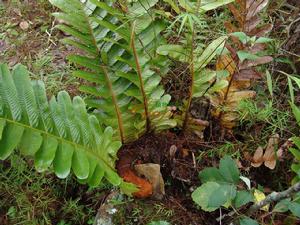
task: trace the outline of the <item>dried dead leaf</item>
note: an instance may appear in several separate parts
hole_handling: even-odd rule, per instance
[[[250,20],[252,17],[256,15],[264,9],[267,5],[269,0],[255,1],[257,0],[253,1],[250,4],[248,3],[252,1],[247,1],[248,4],[246,5],[249,5],[248,10],[248,12],[246,16],[246,20]]]
[[[252,159],[251,165],[254,167],[260,167],[263,163],[263,149],[260,145],[256,150]]]
[[[235,161],[238,168],[240,169],[244,168],[240,160],[236,159]]]
[[[19,16],[21,17],[22,15],[21,11],[19,10],[21,9],[15,8],[13,10],[14,14],[15,13]]]
[[[254,79],[252,80],[259,79],[262,77],[261,73],[260,73],[257,71],[251,68],[250,69],[246,69],[240,70],[238,76],[235,77],[235,80],[241,81],[239,80],[243,79],[247,79],[249,82],[249,79]]]
[[[279,136],[280,135],[276,134],[270,138],[268,142],[268,146],[267,144],[266,150],[263,157],[264,162],[265,166],[271,169],[272,171],[275,168],[276,164],[276,158],[275,149],[278,145],[279,141]]]
[[[178,149],[176,145],[172,145],[169,150],[170,159],[174,160],[173,159],[175,158],[175,153],[176,155],[177,149]]]
[[[248,151],[243,153],[244,159],[248,160],[249,161],[253,160],[252,159],[252,157]]]
[[[189,149],[182,148],[181,150],[181,154],[182,158],[185,158],[189,156],[189,151],[190,153]]]
[[[246,69],[251,67],[255,67],[256,66],[265,64],[270,62],[274,59],[272,57],[268,56],[265,56],[261,57],[255,60],[248,60],[244,61],[240,66],[240,69]]]
[[[244,17],[241,13],[241,11],[236,8],[237,7],[233,5],[235,4],[229,4],[228,7],[232,13],[235,19],[235,20],[240,24],[238,25],[242,27],[244,23]]]
[[[264,162],[264,165],[270,169],[272,170],[275,169],[276,165],[276,158],[274,153],[274,157],[273,157],[269,160]]]
[[[275,168],[277,159],[282,156],[282,151],[280,151],[280,150],[276,152],[276,149],[279,142],[279,136],[277,133],[269,138],[268,144],[266,148],[265,153],[262,147],[258,147],[254,154],[251,161],[252,161],[251,164],[253,167],[259,167],[264,163],[265,166],[272,170]]]
[[[236,69],[236,66],[234,61],[230,55],[225,55],[221,56],[218,60],[218,61],[216,65],[217,70],[222,70],[226,69],[231,75],[235,73]]]

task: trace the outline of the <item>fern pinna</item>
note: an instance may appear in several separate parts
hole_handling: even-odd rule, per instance
[[[117,151],[121,146],[121,142],[113,140],[113,131],[110,126],[103,130],[97,118],[93,115],[89,115],[86,110],[86,106],[81,97],[74,97],[72,101],[70,97],[64,90],[58,93],[57,98],[52,97],[50,101],[47,100],[44,84],[40,81],[30,81],[28,72],[24,66],[18,65],[11,72],[7,65],[0,64],[0,159],[3,160],[10,156],[15,148],[19,149],[22,154],[34,157],[34,164],[37,171],[42,172],[46,170],[53,165],[53,169],[56,175],[60,178],[66,178],[72,170],[78,179],[92,186],[98,186],[104,177],[111,183],[124,189],[125,192],[131,188],[131,185],[123,182],[114,169],[114,165]]]
[[[120,139],[123,143],[137,139],[142,134],[148,131],[165,129],[175,125],[174,121],[169,119],[171,114],[167,108],[171,97],[164,94],[164,90],[160,83],[161,78],[159,72],[163,73],[167,61],[160,60],[155,51],[158,43],[164,41],[159,33],[166,27],[161,20],[156,20],[150,8],[155,5],[158,1],[139,1],[125,7],[111,0],[104,1],[88,0],[83,3],[79,0],[49,0],[52,4],[58,7],[61,11],[53,15],[65,22],[57,27],[73,36],[63,41],[84,51],[84,54],[68,56],[70,61],[85,68],[74,72],[75,76],[89,81],[94,84],[90,86],[81,85],[80,90],[90,95],[86,101],[89,106],[96,109],[95,114],[105,125],[113,127],[118,133]],[[152,66],[155,60],[156,66]]]

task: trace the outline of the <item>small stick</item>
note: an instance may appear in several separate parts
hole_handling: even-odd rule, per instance
[[[296,193],[300,191],[300,182],[299,182],[294,185],[286,190],[281,192],[274,192],[270,194],[263,200],[251,206],[249,209],[245,214],[249,216],[251,215],[255,212],[267,205],[274,202],[278,202],[291,196]],[[232,217],[239,212],[236,211],[232,211],[227,214],[225,214],[215,220],[218,221],[218,222],[227,217]]]
[[[247,213],[249,215],[253,214],[254,212],[267,205],[273,202],[277,202],[286,198],[287,198],[300,191],[300,182],[299,182],[294,185],[286,190],[281,192],[274,192],[270,194],[263,200],[251,206]]]

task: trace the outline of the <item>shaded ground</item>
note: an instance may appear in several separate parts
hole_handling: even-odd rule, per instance
[[[48,94],[52,95],[63,89],[67,90],[72,95],[77,94],[78,81],[71,77],[70,72],[72,68],[66,61],[66,56],[75,50],[65,46],[59,42],[64,35],[54,28],[56,22],[51,15],[54,10],[47,0],[40,1],[10,1],[0,4],[0,62],[7,62],[11,67],[19,63],[27,66],[32,73],[33,78],[40,79],[46,83]]]

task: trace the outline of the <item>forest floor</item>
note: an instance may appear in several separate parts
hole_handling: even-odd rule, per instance
[[[114,200],[115,206],[118,210],[114,217],[115,224],[146,224],[152,221],[164,220],[171,224],[186,225],[215,225],[220,212],[210,213],[200,212],[191,199],[190,194],[199,185],[198,172],[206,166],[216,166],[222,156],[228,154],[237,159],[243,173],[252,181],[254,185],[269,193],[274,190],[281,191],[288,187],[292,178],[290,172],[291,156],[285,148],[285,153],[273,171],[263,166],[254,169],[244,153],[253,154],[258,146],[266,146],[270,137],[275,134],[280,135],[279,146],[283,145],[291,137],[300,133],[289,109],[289,99],[286,77],[277,71],[282,71],[288,74],[300,74],[300,64],[299,60],[300,50],[300,22],[295,22],[299,18],[300,8],[299,2],[290,0],[288,8],[284,7],[278,8],[275,2],[268,10],[269,17],[274,25],[271,37],[277,40],[273,50],[275,60],[270,67],[274,83],[273,90],[274,95],[272,100],[267,94],[267,90],[257,88],[257,99],[242,106],[247,109],[248,114],[246,118],[241,107],[241,125],[234,131],[234,135],[228,136],[225,140],[219,141],[219,133],[214,129],[210,128],[205,131],[204,140],[200,142],[196,139],[189,137],[178,136],[174,130],[159,136],[149,135],[130,145],[123,147],[122,151],[129,151],[133,149],[141,152],[138,159],[144,162],[160,163],[165,184],[166,194],[163,200],[139,200],[122,196]],[[79,184],[74,177],[69,177],[65,180],[59,180],[50,173],[39,174],[32,167],[32,161],[17,154],[0,164],[0,225],[16,224],[33,225],[56,224],[62,225],[93,224],[97,211],[108,195],[112,188],[108,183],[93,190]],[[45,0],[33,1],[20,1],[0,2],[0,62],[7,62],[11,66],[21,63],[27,66],[32,73],[33,78],[42,80],[46,83],[47,92],[50,96],[61,90],[66,90],[73,95],[79,94],[78,89],[79,81],[71,76],[72,66],[65,59],[68,54],[75,50],[64,46],[58,41],[65,35],[54,28],[56,22],[50,13],[56,10]],[[169,83],[176,72],[166,77],[163,82],[166,88],[173,97],[173,103],[185,97],[183,90],[187,90],[187,82]],[[269,215],[261,215],[271,224],[281,225],[284,220],[291,220],[291,224],[300,224],[295,218]],[[171,161],[170,157],[170,148],[175,145],[179,151]],[[296,99],[296,103],[300,103],[300,95]],[[218,29],[221,23],[213,29]],[[221,15],[215,12],[216,17]]]

